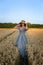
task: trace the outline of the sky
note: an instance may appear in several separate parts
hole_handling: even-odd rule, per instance
[[[0,0],[0,23],[9,23],[7,22],[14,23],[18,23],[22,20],[26,20],[24,21],[34,24],[43,24],[43,0]]]

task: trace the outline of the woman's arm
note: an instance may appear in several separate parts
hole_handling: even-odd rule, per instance
[[[18,29],[18,25],[13,28]]]
[[[18,29],[20,27],[19,23],[16,27],[15,25],[15,29]]]
[[[26,23],[26,32],[28,29],[28,27]]]

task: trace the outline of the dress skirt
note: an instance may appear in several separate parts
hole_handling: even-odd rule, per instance
[[[26,45],[28,42],[25,34],[25,30],[21,30],[18,32],[20,32],[18,37],[16,41],[16,44],[19,49],[20,54],[23,58],[25,56],[27,52],[26,51]]]

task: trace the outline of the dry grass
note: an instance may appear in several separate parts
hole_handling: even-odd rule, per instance
[[[16,40],[18,36],[19,33],[18,30],[15,30],[15,29],[0,29],[0,41],[2,39],[2,41],[0,42],[0,65],[18,65],[16,64],[17,63],[19,62],[19,51],[18,48],[16,46],[13,46],[13,43],[15,43]],[[28,39],[28,44],[27,44],[28,59],[29,59],[29,63],[30,63],[30,65],[43,65],[43,29],[30,29],[26,32],[27,38]],[[10,33],[12,33],[11,35],[6,37],[6,35],[9,35]],[[14,32],[13,34],[12,32]],[[15,32],[14,31],[15,31]],[[16,62],[16,63],[15,62]]]
[[[19,57],[19,52],[18,52],[18,48],[13,45],[13,42],[15,44],[16,38],[18,37],[17,31],[13,29],[2,29],[2,30],[0,30],[0,34],[1,34],[0,36],[1,36],[0,39],[5,38],[0,42],[0,65],[15,65],[16,64],[17,65],[17,63],[19,62],[19,58],[18,57]],[[16,31],[16,32],[13,33],[11,32]],[[10,33],[12,33],[11,36]],[[10,35],[10,36],[7,36],[7,35]],[[7,36],[6,39],[5,36]],[[1,37],[3,37],[1,38]],[[16,34],[16,35],[15,34]]]
[[[27,48],[28,52],[28,56],[30,64],[31,65],[43,65],[43,29],[29,29],[27,32],[28,43]]]

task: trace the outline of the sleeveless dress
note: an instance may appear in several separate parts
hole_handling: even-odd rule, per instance
[[[28,42],[25,34],[26,30],[26,27],[22,29],[19,27],[18,26],[19,31],[19,35],[16,41],[16,44],[19,49],[20,53],[20,54],[23,58],[25,56],[27,52],[26,51],[26,45]]]

